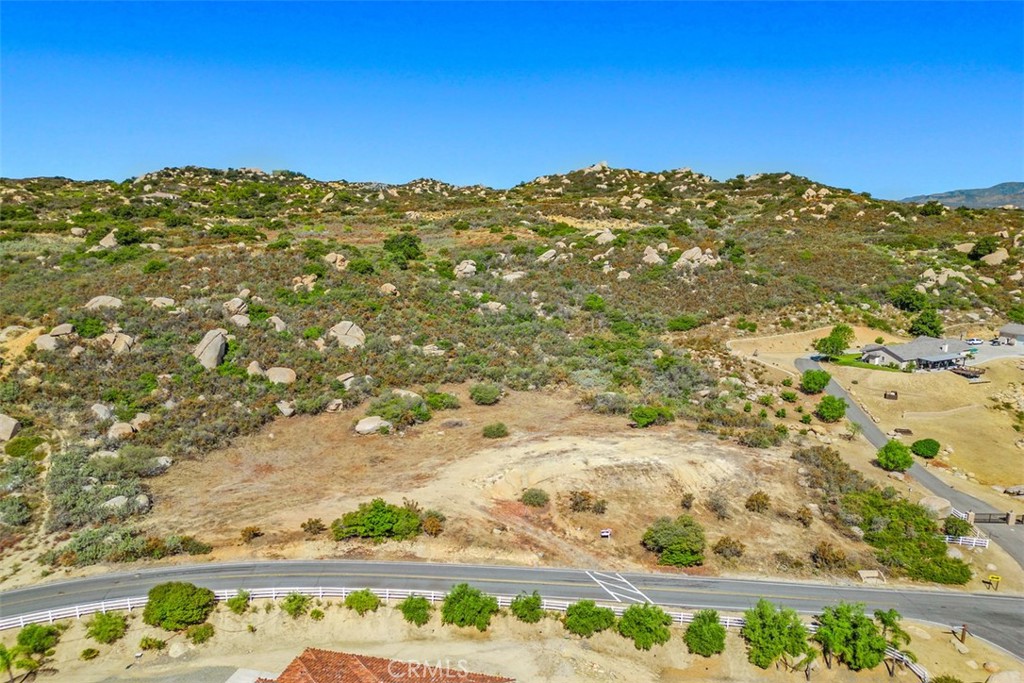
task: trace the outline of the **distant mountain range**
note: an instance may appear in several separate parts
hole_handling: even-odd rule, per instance
[[[906,198],[900,201],[911,203],[925,203],[929,201],[937,201],[946,206],[953,207],[964,206],[970,208],[996,208],[1008,205],[1012,205],[1017,208],[1024,208],[1024,182],[1005,182],[983,189],[965,189],[933,194],[915,196]]]

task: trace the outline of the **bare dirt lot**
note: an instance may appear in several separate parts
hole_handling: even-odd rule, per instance
[[[440,560],[626,568],[651,567],[655,558],[640,547],[642,533],[657,516],[681,514],[680,499],[688,491],[697,496],[693,512],[707,526],[710,542],[727,533],[748,542],[748,553],[739,564],[721,564],[710,552],[704,571],[774,571],[774,551],[798,552],[827,537],[855,554],[865,551],[816,520],[809,531],[780,513],[791,514],[803,503],[816,501],[798,483],[797,464],[789,458],[790,450],[751,450],[696,432],[684,423],[646,430],[631,430],[623,416],[599,416],[580,408],[566,395],[511,392],[495,407],[474,406],[459,387],[464,408],[435,415],[432,421],[396,436],[356,436],[351,429],[360,412],[279,421],[262,432],[197,461],[176,463],[170,472],[152,481],[155,508],[147,523],[158,533],[195,530],[217,546],[216,556],[308,557],[363,556]],[[398,504],[408,498],[448,516],[447,531],[437,539],[379,545],[304,539],[299,527],[308,517],[320,517],[327,523],[376,495]],[[571,512],[566,501],[571,490],[586,490],[609,503],[605,515]],[[717,489],[731,498],[732,519],[719,523],[706,507],[707,495]],[[745,497],[761,488],[775,500],[774,513],[759,515],[743,511]],[[527,508],[517,499],[527,487],[539,487],[551,494],[552,503],[543,509]],[[499,419],[507,424],[512,435],[499,441],[482,438],[481,426]],[[257,523],[266,534],[249,545],[240,545],[239,530]],[[601,540],[600,529],[614,528],[613,541]]]
[[[706,659],[688,654],[682,639],[683,629],[674,627],[670,642],[644,653],[614,632],[602,632],[586,640],[568,634],[554,617],[530,626],[508,616],[495,618],[488,632],[441,626],[437,613],[428,624],[419,629],[405,622],[398,611],[386,605],[363,617],[337,605],[325,608],[325,619],[316,623],[308,617],[293,619],[277,609],[267,613],[259,603],[252,612],[239,617],[220,606],[211,618],[217,632],[212,640],[200,647],[186,643],[182,635],[171,634],[144,625],[137,613],[131,620],[127,636],[110,646],[100,645],[85,637],[84,622],[73,622],[58,646],[54,660],[58,679],[85,683],[112,683],[123,681],[222,683],[239,667],[277,674],[307,646],[422,662],[451,661],[455,667],[462,660],[468,670],[512,677],[523,683],[550,681],[573,683],[627,681],[631,683],[699,681],[794,681],[803,676],[773,668],[763,671],[747,663],[743,641],[735,631],[730,631],[723,655]],[[981,666],[988,662],[1003,670],[1021,670],[1021,661],[976,639],[968,639],[968,654],[957,654],[947,630],[928,624],[907,624],[912,640],[910,648],[933,676],[947,672],[966,681],[984,680],[988,675]],[[812,680],[840,683],[888,679],[884,667],[857,674],[839,666],[827,671],[820,660]],[[147,652],[134,664],[139,639],[150,635],[167,641],[169,648],[159,653]],[[82,662],[78,653],[91,646],[101,652],[94,661]],[[897,678],[912,683],[918,679],[905,670]],[[5,632],[1,641],[11,644],[14,632]]]

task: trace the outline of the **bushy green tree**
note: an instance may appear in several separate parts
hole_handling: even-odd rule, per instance
[[[624,612],[618,623],[618,631],[622,636],[633,640],[635,648],[641,650],[649,650],[655,645],[667,643],[671,636],[669,627],[672,623],[672,619],[661,607],[649,604],[631,604]]]
[[[802,375],[800,379],[800,389],[807,394],[816,394],[822,392],[831,379],[831,374],[823,370],[807,370]]]
[[[852,327],[846,324],[839,324],[834,326],[829,335],[814,342],[814,347],[821,355],[831,358],[841,356],[849,348],[853,341],[855,336]]]
[[[673,520],[668,517],[663,517],[655,521],[642,537],[642,543],[645,548],[659,554],[659,564],[675,566],[695,566],[703,563],[703,552],[706,544],[704,532],[699,523],[691,516],[684,514]]]
[[[792,609],[776,606],[764,599],[760,599],[754,608],[744,613],[745,623],[740,633],[748,645],[748,661],[765,670],[780,658],[788,662],[789,657],[796,658],[807,652],[807,628]]]
[[[421,247],[422,240],[418,236],[408,233],[400,233],[386,238],[383,243],[383,249],[390,254],[399,264],[403,264],[407,261],[412,260],[418,260],[424,258],[424,254]]]
[[[813,639],[821,645],[826,664],[830,669],[834,658],[853,670],[872,669],[883,661],[887,644],[874,621],[865,615],[863,603],[852,604],[841,602],[837,605],[826,607],[817,619],[818,627]]]
[[[581,600],[568,607],[564,620],[564,626],[571,633],[587,638],[591,637],[595,633],[608,629],[615,623],[615,614],[610,608],[600,607],[592,600]]]
[[[815,410],[815,415],[824,422],[829,423],[834,423],[840,421],[845,417],[847,406],[845,400],[834,396],[826,395],[819,402]]]
[[[443,624],[451,624],[462,627],[474,626],[481,632],[486,631],[489,626],[491,618],[498,610],[498,603],[496,598],[484,594],[478,589],[464,583],[454,586],[444,599],[441,612]]]
[[[179,631],[191,625],[203,623],[212,611],[215,604],[215,597],[213,591],[184,582],[167,582],[153,587],[149,592],[146,606],[143,613],[143,623],[173,631]]]
[[[968,258],[976,261],[996,251],[999,246],[999,242],[998,238],[992,235],[987,235],[978,239],[973,246],[968,254]]]
[[[472,401],[478,405],[491,405],[495,404],[500,400],[501,394],[501,388],[496,385],[483,383],[472,386],[470,390],[470,397]]]
[[[636,407],[631,411],[630,416],[636,426],[642,428],[657,424],[665,424],[676,419],[671,409],[664,406],[642,405]]]
[[[973,533],[973,527],[968,521],[951,515],[944,520],[943,527],[943,534],[951,536],[971,536]]]
[[[312,600],[309,596],[294,592],[285,596],[281,603],[281,609],[290,616],[295,619],[305,614],[308,610]]]
[[[720,622],[717,611],[708,609],[697,612],[685,631],[684,640],[690,653],[708,657],[723,652],[725,648],[726,630]]]
[[[877,459],[881,467],[888,471],[894,471],[903,472],[910,468],[913,464],[913,458],[909,449],[901,442],[895,439],[890,439],[877,453]]]
[[[59,626],[50,624],[30,624],[21,629],[16,638],[16,650],[19,657],[15,663],[17,667],[32,671],[38,670],[47,659],[53,655],[53,651],[60,639],[62,630]]]
[[[928,298],[925,293],[917,291],[912,284],[902,284],[889,291],[889,300],[895,307],[901,310],[911,312],[918,312],[924,309],[928,303]]]
[[[95,615],[87,624],[87,636],[102,644],[111,644],[124,636],[128,628],[126,616],[109,612]]]
[[[408,597],[399,603],[398,607],[406,621],[412,623],[418,627],[425,625],[430,619],[432,608],[431,604],[425,597],[412,595]]]
[[[514,598],[510,605],[510,611],[521,621],[528,623],[537,623],[543,618],[544,614],[542,607],[542,598],[538,592],[534,590],[533,594],[521,593]]]
[[[387,503],[380,497],[369,502],[361,504],[357,510],[347,513],[332,523],[331,528],[335,541],[354,537],[374,539],[380,541],[388,539],[404,540],[418,535],[422,528],[421,518],[415,510]]]
[[[939,338],[943,335],[944,331],[942,320],[938,313],[933,309],[926,309],[921,312],[912,322],[908,330],[911,335],[918,336],[926,336],[935,338]]]

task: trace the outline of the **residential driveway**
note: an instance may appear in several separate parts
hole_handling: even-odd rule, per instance
[[[978,350],[974,357],[969,359],[966,364],[970,366],[979,365],[995,360],[1006,358],[1013,358],[1024,360],[1024,345],[1019,344],[1014,346],[1006,345],[993,346],[987,342],[985,344],[974,348]]]
[[[956,489],[945,483],[915,461],[907,473],[915,478],[920,485],[935,495],[949,500],[955,508],[961,511],[988,512],[1006,513],[1010,508],[1009,503],[1006,510],[999,510],[984,502]],[[863,435],[875,448],[881,448],[889,439],[851,396],[833,378],[825,388],[827,394],[843,399],[848,405],[846,417],[861,426]],[[983,530],[1024,568],[1024,531],[1020,525],[1012,526],[1001,524],[985,524]],[[823,369],[819,363],[809,358],[800,358],[795,361],[796,368],[801,371]],[[1020,353],[1020,347],[1007,347],[1015,349]],[[994,352],[998,347],[992,347]]]

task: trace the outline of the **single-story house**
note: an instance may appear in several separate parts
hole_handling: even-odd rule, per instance
[[[970,346],[964,341],[953,339],[938,339],[922,335],[909,343],[890,345],[869,344],[863,347],[860,360],[867,363],[884,366],[894,365],[904,370],[912,365],[918,369],[941,369],[963,364]]]
[[[1014,345],[1017,344],[1024,344],[1024,324],[1014,323],[1010,323],[999,329],[999,343],[1004,344]]]
[[[445,681],[451,680],[463,683],[515,683],[513,679],[470,672],[465,667],[465,660],[446,660],[404,661],[361,655],[307,648],[275,679],[259,678],[256,683],[406,683]]]

